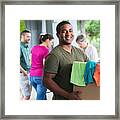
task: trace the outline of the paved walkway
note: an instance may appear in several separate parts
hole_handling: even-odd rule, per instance
[[[51,91],[47,89],[47,95],[46,93],[47,97],[47,100],[52,100],[53,93],[51,92],[49,92]],[[34,100],[35,100],[36,96],[36,92],[34,88],[32,88],[31,98],[29,99]]]

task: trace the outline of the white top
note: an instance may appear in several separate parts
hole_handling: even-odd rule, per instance
[[[90,60],[97,60],[98,59],[98,55],[97,50],[93,45],[88,43],[88,45],[86,49],[85,48],[85,53],[86,53]]]

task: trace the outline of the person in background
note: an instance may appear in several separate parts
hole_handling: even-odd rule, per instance
[[[78,91],[73,92],[73,84],[70,83],[70,79],[72,67],[73,61],[81,61],[83,62],[88,60],[88,59],[85,53],[78,48],[75,47],[71,45],[72,42],[74,37],[73,30],[73,28],[71,24],[67,21],[63,21],[59,23],[56,28],[57,34],[57,36],[59,40],[59,45],[54,48],[47,57],[45,62],[44,73],[44,78],[43,80],[46,87],[53,92],[53,100],[80,100],[79,94],[81,93]]]
[[[28,76],[30,68],[30,50],[28,46],[29,42],[31,39],[31,32],[29,30],[25,30],[21,32],[20,48],[20,88],[22,95],[22,99],[25,100],[29,100],[31,95],[31,86],[29,84]]]
[[[84,50],[84,51],[88,56],[90,60],[96,60],[94,61],[98,60],[98,55],[97,50],[93,45],[89,43],[85,35],[83,34],[81,34],[77,36],[76,41],[80,48]]]
[[[51,48],[53,36],[50,34],[46,34],[44,35],[40,35],[40,40],[39,38],[40,44],[38,45],[33,46],[33,48],[31,50],[31,61],[30,76],[30,82],[31,84],[35,89],[37,93],[36,101],[37,100],[46,100],[46,92],[47,88],[43,85],[43,71],[44,63],[45,59],[49,52],[49,48]]]

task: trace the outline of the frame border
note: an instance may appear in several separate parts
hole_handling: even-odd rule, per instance
[[[115,120],[119,119],[120,115],[120,110],[119,112],[120,107],[119,102],[120,101],[119,94],[119,67],[120,69],[119,62],[120,58],[119,51],[120,51],[119,44],[120,34],[119,30],[120,26],[120,5],[120,1],[118,0],[97,0],[99,1],[91,0],[75,0],[77,1],[71,0],[67,0],[63,1],[51,0],[53,1],[48,0],[43,1],[39,0],[41,1],[3,1],[2,0],[0,10],[1,8],[1,20],[0,18],[1,25],[0,29],[1,33],[0,34],[1,38],[0,45],[1,52],[0,53],[0,74],[0,119],[38,119],[117,119]],[[79,5],[77,4],[82,5],[115,5],[115,115],[5,115],[5,77],[5,5]]]

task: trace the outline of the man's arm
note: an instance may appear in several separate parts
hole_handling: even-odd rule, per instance
[[[21,64],[20,66],[20,71],[25,75],[23,76],[28,76],[26,71],[21,67]]]
[[[43,81],[46,87],[52,91],[53,92],[68,99],[73,100],[80,100],[79,95],[80,94],[77,90],[77,92],[72,92],[70,93],[64,90],[58,85],[54,82],[53,78],[54,78],[56,74],[46,72],[44,73],[44,77]]]

